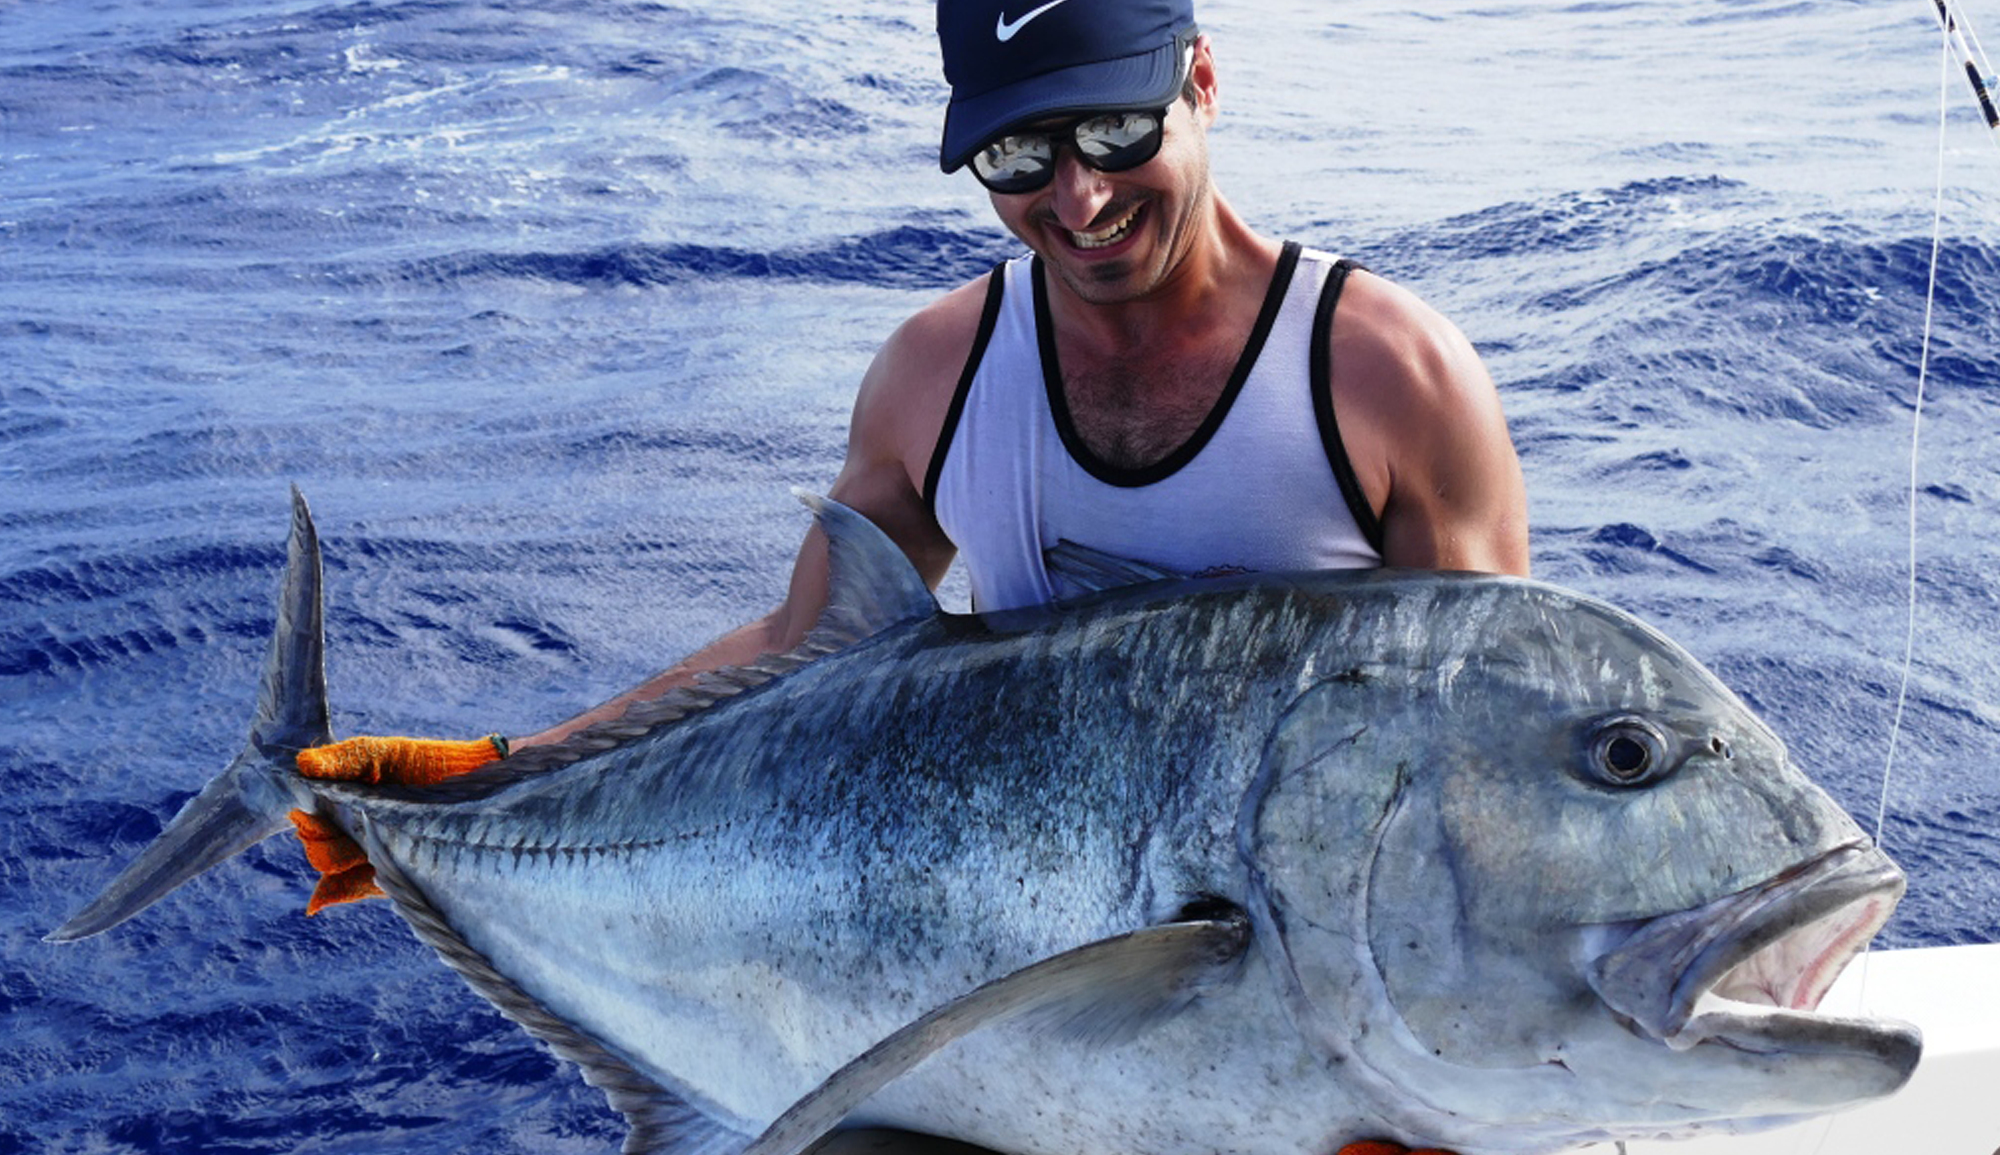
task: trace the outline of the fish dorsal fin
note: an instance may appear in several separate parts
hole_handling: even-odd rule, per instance
[[[749,1136],[723,1126],[554,1013],[500,972],[480,953],[463,940],[417,884],[401,871],[393,857],[370,845],[368,858],[375,866],[375,877],[418,937],[494,1007],[561,1058],[577,1065],[586,1081],[603,1092],[612,1108],[624,1116],[629,1128],[622,1155],[739,1155],[750,1141]]]
[[[904,622],[929,617],[939,611],[935,597],[902,550],[867,517],[832,499],[796,489],[793,494],[813,512],[829,545],[829,602],[808,637],[805,648],[824,651],[843,648]]]
[[[1063,538],[1044,552],[1044,563],[1059,599],[1070,600],[1111,589],[1153,581],[1178,579],[1186,576],[1170,569],[1104,552]]]
[[[1128,1037],[1179,1011],[1202,992],[1203,987],[1233,969],[1243,956],[1250,935],[1247,917],[1234,910],[1155,926],[1078,947],[992,981],[908,1024],[841,1068],[772,1123],[742,1155],[803,1155],[872,1095],[951,1042],[983,1026],[1027,1016],[1055,1031],[1105,1041]]]

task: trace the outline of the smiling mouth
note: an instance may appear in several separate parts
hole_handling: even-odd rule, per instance
[[[1143,206],[1135,205],[1120,218],[1099,229],[1088,232],[1065,230],[1073,247],[1083,250],[1094,250],[1111,246],[1127,238],[1133,232],[1142,213]]]
[[[1874,848],[1850,844],[1770,881],[1697,908],[1603,931],[1625,937],[1596,959],[1589,970],[1591,987],[1633,1030],[1679,1051],[1714,1042],[1750,1052],[1833,1051],[1869,1054],[1902,1072],[1897,1085],[1913,1070],[1922,1046],[1917,1029],[1895,1021],[1822,1015],[1816,1009],[1835,979],[1885,923],[1905,885],[1901,873]]]

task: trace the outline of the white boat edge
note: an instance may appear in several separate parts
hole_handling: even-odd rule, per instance
[[[1871,951],[1851,963],[1823,1001],[1821,1009],[1840,1014],[1865,1013],[1913,1022],[1924,1034],[1924,1054],[1909,1084],[1889,1098],[1823,1118],[1754,1135],[1627,1143],[1627,1155],[1870,1155],[1906,1151],[1937,1155],[2000,1155],[2000,944]],[[1582,1149],[1597,1155],[1611,1155],[1613,1147],[1601,1144]]]

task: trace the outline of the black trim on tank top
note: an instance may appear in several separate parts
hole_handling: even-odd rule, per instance
[[[1283,304],[1300,256],[1301,245],[1287,240],[1283,246],[1278,263],[1249,338],[1220,396],[1199,428],[1182,445],[1157,462],[1138,468],[1122,468],[1103,461],[1091,452],[1076,429],[1067,403],[1057,354],[1043,263],[1037,256],[1032,265],[1035,321],[1048,402],[1059,437],[1072,459],[1092,477],[1111,486],[1135,488],[1156,483],[1173,475],[1196,457],[1220,427],[1254,367]]]
[[[1316,308],[1311,338],[1310,371],[1312,398],[1324,450],[1348,509],[1361,533],[1378,555],[1383,555],[1383,536],[1380,522],[1360,485],[1342,441],[1334,411],[1331,391],[1332,359],[1330,337],[1334,312],[1349,272],[1361,267],[1354,261],[1344,258],[1337,261],[1328,274]]]
[[[1006,262],[1002,262],[992,270],[975,339],[970,349],[926,472],[922,499],[927,512],[935,521],[937,495],[944,463],[964,410],[972,383],[997,325],[1004,295]]]

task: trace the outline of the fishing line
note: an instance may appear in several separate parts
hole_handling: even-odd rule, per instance
[[[2000,134],[2000,117],[1980,70],[1986,60],[1975,36],[1944,0],[1933,0],[1942,24],[1938,93],[1939,100],[1931,246],[1908,457],[1906,543],[1906,623],[1900,681],[1892,717],[1874,829],[1874,841],[1879,848],[1884,842],[1888,796],[1912,679],[1919,591],[1918,576],[1919,448],[1934,324],[1935,301],[1941,245],[1950,62],[1956,48],[1990,127]]]

